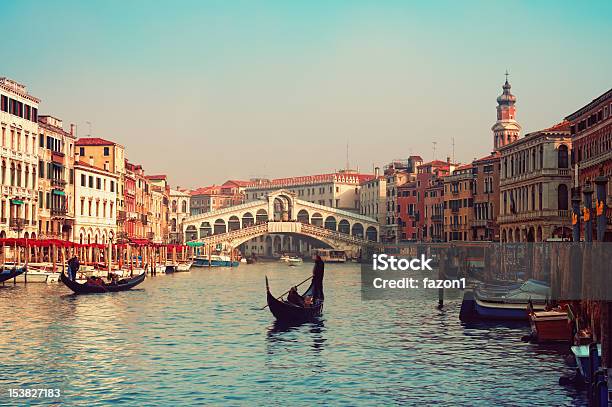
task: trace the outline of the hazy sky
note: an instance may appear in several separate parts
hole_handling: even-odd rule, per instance
[[[432,159],[432,140],[437,142],[437,159],[451,154],[451,137],[455,137],[455,159],[463,162],[488,154],[492,147],[491,127],[495,120],[496,97],[501,93],[505,69],[509,70],[513,93],[518,97],[517,117],[525,133],[553,125],[612,86],[612,2],[514,1],[510,2],[310,1],[77,1],[1,1],[0,73],[27,85],[30,93],[42,99],[40,111],[77,124],[80,137],[88,134],[87,120],[91,122],[93,135],[124,144],[130,161],[142,164],[148,174],[168,173],[171,184],[190,187],[258,176],[277,177],[328,172],[345,166],[348,140],[351,166],[365,170],[414,153]]]

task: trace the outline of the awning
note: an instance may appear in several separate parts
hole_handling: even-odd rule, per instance
[[[54,195],[65,196],[65,192],[61,190],[55,190],[55,189],[52,191]]]
[[[17,205],[22,205],[25,203],[21,200],[15,199],[11,199],[11,203]]]
[[[200,242],[187,242],[186,245],[190,247],[200,247],[204,245],[204,243]]]

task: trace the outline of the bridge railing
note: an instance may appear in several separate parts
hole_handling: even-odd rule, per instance
[[[206,244],[213,244],[236,239],[257,235],[264,232],[268,230],[267,222],[263,222],[252,226],[223,233],[207,236],[198,240]]]
[[[361,245],[377,245],[377,242],[366,239],[352,235],[332,230],[322,227],[304,223],[302,226],[302,231],[319,237],[329,238],[342,241],[356,244]]]

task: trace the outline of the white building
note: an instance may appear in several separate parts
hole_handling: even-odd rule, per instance
[[[0,183],[2,191],[2,195],[0,199],[0,237],[36,237],[38,222],[37,216],[38,186],[37,178],[38,162],[38,113],[39,99],[28,94],[25,86],[7,78],[1,77],[0,82],[0,100],[1,164]]]
[[[177,189],[170,189],[169,228],[170,242],[175,244],[183,242],[183,221],[190,216],[190,202],[191,196],[189,192]]]
[[[387,188],[386,177],[382,176],[379,176],[379,169],[375,168],[375,178],[364,181],[360,185],[359,197],[360,205],[360,214],[376,219],[380,225],[386,224],[386,196]]]
[[[118,192],[118,183],[119,175],[80,161],[75,163],[74,169],[75,173],[75,206],[74,241],[81,243],[107,243],[109,238],[114,240],[117,233],[117,209],[116,204]]]

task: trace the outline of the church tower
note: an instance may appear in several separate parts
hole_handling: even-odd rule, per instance
[[[497,99],[497,122],[491,127],[494,134],[494,149],[497,150],[501,147],[511,143],[517,139],[518,139],[521,127],[516,120],[516,109],[515,105],[516,101],[516,97],[511,92],[511,86],[508,81],[508,74],[506,71],[506,80],[502,88],[503,90],[502,94]]]

